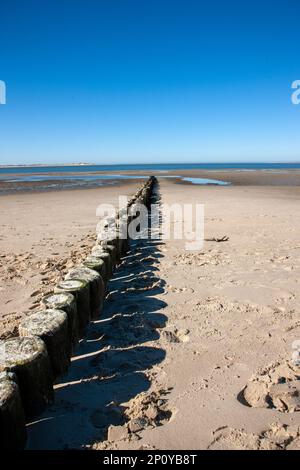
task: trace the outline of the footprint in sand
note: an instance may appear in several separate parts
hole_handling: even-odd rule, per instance
[[[176,293],[193,293],[194,291],[194,289],[185,287],[177,287],[172,285],[168,285],[167,287],[168,291]]]
[[[185,343],[189,341],[190,339],[189,334],[189,330],[187,329],[179,330],[175,328],[175,329],[170,330],[170,329],[163,330],[161,335],[162,339],[163,340],[169,343]]]
[[[283,303],[287,301],[292,300],[295,298],[295,294],[291,292],[285,291],[279,291],[275,298],[275,302],[279,303]]]
[[[94,426],[99,428],[102,427],[101,423],[109,422],[108,418],[112,417],[115,421],[110,421],[110,425],[107,430],[107,440],[103,442],[94,443],[93,448],[98,450],[109,447],[115,443],[124,440],[131,441],[139,438],[139,433],[145,429],[153,428],[167,423],[174,418],[177,410],[169,408],[166,397],[170,390],[163,389],[152,390],[154,391],[141,393],[128,402],[119,407],[115,403],[111,406],[114,416],[110,416],[109,409],[104,412],[97,411],[91,416],[91,420]]]
[[[164,283],[161,279],[155,276],[141,276],[141,277],[131,280],[126,283],[128,286],[125,290],[126,294],[128,292],[134,293],[132,294],[137,294],[142,291],[154,289],[156,287],[162,287]]]
[[[252,433],[248,433],[242,429],[235,429],[225,426],[214,431],[214,439],[208,447],[209,450],[300,450],[300,427],[284,425],[275,423],[270,426],[270,428],[257,435]]]
[[[103,432],[110,424],[115,426],[123,424],[125,419],[124,416],[124,412],[125,408],[120,406],[116,402],[112,402],[102,409],[98,409],[92,412],[90,416],[90,420],[93,426],[99,429],[103,429]]]
[[[282,412],[293,412],[300,411],[300,367],[287,361],[280,363],[274,363],[259,371],[249,379],[248,383],[242,392],[243,398],[250,407],[261,408],[272,408]]]

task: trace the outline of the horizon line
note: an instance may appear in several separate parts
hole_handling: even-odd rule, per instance
[[[131,166],[142,165],[146,166],[157,165],[215,165],[220,164],[225,165],[244,164],[242,165],[249,164],[253,165],[258,164],[300,164],[300,159],[296,161],[281,161],[283,160],[266,161],[261,160],[255,161],[215,161],[211,162],[207,161],[203,162],[196,162],[192,161],[188,162],[167,162],[169,161],[162,162],[140,163],[134,162],[136,163],[110,163],[80,162],[40,163],[33,163],[11,164],[0,164],[0,168],[27,167],[49,167],[82,166],[82,167],[89,166]]]

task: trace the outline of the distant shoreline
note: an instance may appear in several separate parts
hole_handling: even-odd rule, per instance
[[[78,162],[80,163],[67,163],[47,164],[20,164],[4,165],[0,164],[0,169],[13,168],[27,168],[46,167],[60,167],[79,166],[83,166],[81,167],[88,166],[93,166],[97,164],[91,163],[82,163]]]
[[[197,163],[189,162],[173,163],[175,162],[167,163],[164,162],[160,163],[114,163],[110,164],[100,163],[75,162],[71,163],[57,163],[15,164],[8,165],[0,164],[0,170],[13,169],[57,168],[66,168],[70,167],[74,168],[79,167],[85,168],[89,167],[118,168],[151,168],[155,169],[161,167],[163,167],[170,170],[178,168],[195,169],[243,169],[267,169],[278,168],[282,169],[287,168],[293,169],[294,168],[300,168],[300,160],[298,161],[284,162],[280,161],[272,162],[205,162]]]

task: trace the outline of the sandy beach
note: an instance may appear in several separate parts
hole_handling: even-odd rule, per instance
[[[300,338],[299,295],[300,255],[300,172],[228,172],[180,171],[182,175],[218,179],[234,183],[228,186],[197,186],[171,178],[159,177],[158,193],[162,203],[203,203],[205,208],[205,236],[207,240],[229,237],[224,242],[206,241],[201,251],[186,252],[183,240],[137,241],[111,280],[102,318],[92,323],[87,336],[76,352],[70,372],[56,384],[56,402],[36,422],[29,424],[29,449],[95,448],[104,449],[300,449],[300,424],[299,373],[292,363],[292,343]],[[19,320],[37,308],[43,295],[52,291],[57,281],[89,252],[95,241],[96,209],[100,202],[116,203],[119,194],[131,195],[137,187],[137,181],[127,181],[117,186],[83,190],[23,193],[1,196],[0,267],[1,336],[7,337],[15,334]],[[264,396],[272,394],[274,407],[267,407]],[[299,393],[288,393],[287,388],[290,381]]]
[[[102,187],[95,189],[72,191],[29,192],[1,196],[0,249],[0,268],[1,286],[0,291],[1,313],[1,324],[0,333],[2,337],[13,334],[19,321],[22,316],[30,313],[39,303],[43,295],[52,291],[54,285],[67,271],[85,257],[95,243],[97,219],[96,214],[97,206],[102,203],[117,204],[119,194],[128,195],[132,194],[137,186],[137,181],[126,181],[121,185]]]

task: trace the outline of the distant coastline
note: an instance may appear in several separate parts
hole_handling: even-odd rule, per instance
[[[80,162],[76,163],[75,162],[73,163],[66,163],[40,164],[16,164],[6,165],[0,164],[0,168],[28,168],[45,167],[49,168],[50,167],[64,167],[83,166],[81,167],[88,166],[93,166],[97,164],[91,163]]]
[[[282,169],[287,169],[300,168],[300,160],[298,161],[283,162],[278,161],[272,162],[215,162],[211,163],[207,162],[195,163],[193,162],[177,163],[172,162],[168,163],[163,162],[161,163],[127,163],[129,164],[115,163],[108,164],[100,163],[77,162],[69,163],[49,163],[21,164],[0,164],[0,169],[30,169],[41,168],[45,169],[62,168],[91,168],[95,169],[99,168],[99,171],[109,169],[107,168],[126,169],[142,169],[147,168],[171,170],[180,168],[193,169],[275,169],[277,168]]]

